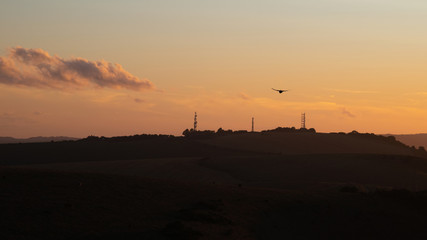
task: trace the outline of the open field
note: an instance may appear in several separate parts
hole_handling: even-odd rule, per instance
[[[424,224],[427,219],[427,193],[392,190],[388,191],[358,192],[351,189],[330,189],[326,191],[295,191],[253,188],[244,186],[195,183],[113,175],[32,170],[1,168],[0,173],[1,180],[0,209],[2,213],[0,237],[4,239],[191,239],[276,239],[280,238],[307,239],[319,238],[340,239],[424,239],[427,235]]]

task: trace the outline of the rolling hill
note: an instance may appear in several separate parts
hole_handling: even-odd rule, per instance
[[[343,154],[347,153],[358,154],[380,154],[403,155],[419,155],[424,153],[417,151],[398,141],[392,136],[385,137],[371,134],[363,134],[355,133],[345,134],[331,133],[289,132],[268,132],[266,133],[252,133],[229,135],[206,139],[200,141],[207,144],[221,147],[242,150],[268,153],[283,154]]]
[[[313,239],[318,238],[349,239],[426,239],[427,231],[423,224],[427,219],[427,156],[425,151],[409,147],[392,137],[356,133],[346,134],[331,134],[308,132],[265,132],[186,137],[149,135],[109,138],[90,137],[78,141],[37,143],[5,144],[0,145],[0,189],[0,208],[2,215],[0,222],[0,238],[5,239],[256,239]]]

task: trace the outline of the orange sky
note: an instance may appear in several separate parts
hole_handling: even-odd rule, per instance
[[[35,136],[65,136],[84,137],[91,134],[109,136],[147,133],[180,134],[186,128],[191,128],[194,111],[199,113],[199,129],[250,129],[253,115],[257,130],[269,129],[281,126],[300,126],[300,113],[307,112],[307,126],[322,132],[352,131],[382,133],[414,133],[427,132],[427,80],[427,31],[427,1],[335,1],[274,1],[153,1],[78,1],[68,2],[43,0],[39,1],[5,1],[0,4],[0,16],[1,26],[0,56],[3,60],[0,69],[0,136],[26,137]],[[288,93],[280,94],[272,91],[271,87],[291,89]],[[39,51],[48,55],[49,59],[41,60],[31,51]],[[12,49],[22,49],[21,54],[11,54]],[[4,67],[12,61],[14,67]]]

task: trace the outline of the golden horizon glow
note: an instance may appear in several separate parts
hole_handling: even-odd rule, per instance
[[[357,1],[313,0],[291,1],[204,1],[186,0],[177,2],[139,1],[106,2],[88,1],[59,2],[51,0],[43,0],[36,3],[31,1],[7,1],[0,3],[0,15],[2,39],[0,46],[0,57],[8,57],[8,49],[18,46],[28,49],[41,49],[65,62],[71,59],[84,59],[88,63],[103,62],[120,64],[122,68],[113,73],[126,75],[124,88],[108,75],[98,81],[110,80],[108,86],[62,90],[46,88],[0,84],[0,136],[24,137],[65,135],[73,137],[130,135],[143,133],[180,135],[184,129],[192,127],[193,113],[199,112],[199,129],[251,129],[251,118],[255,117],[256,130],[284,127],[300,127],[300,113],[307,113],[307,126],[321,132],[348,132],[355,130],[362,132],[406,134],[427,132],[425,121],[427,117],[427,48],[425,44],[427,40],[427,2],[390,0]],[[146,80],[155,85],[155,89],[135,90],[133,83]],[[289,89],[287,93],[272,92],[271,87]]]

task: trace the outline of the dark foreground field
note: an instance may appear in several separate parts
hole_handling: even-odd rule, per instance
[[[351,186],[315,192],[255,188],[235,185],[195,184],[148,179],[135,177],[93,174],[65,173],[46,171],[32,171],[20,169],[1,169],[0,211],[1,239],[225,239],[320,239],[425,239],[427,235],[425,224],[427,220],[427,193],[401,190],[389,190],[365,192]]]
[[[105,141],[0,145],[3,155],[0,161],[0,239],[287,239],[425,239],[427,235],[427,191],[427,160],[403,145],[370,139],[369,148],[353,146],[354,142],[363,140],[339,136],[337,141],[327,135],[309,135],[305,143],[311,151],[308,155],[300,151],[287,153],[288,149],[295,149],[296,142],[288,143],[292,136],[279,134],[271,137],[259,136],[262,140],[257,149],[244,149],[259,140],[257,136],[193,140],[178,138],[130,141]],[[328,152],[317,152],[316,138],[328,138]],[[375,144],[382,147],[375,152]],[[305,136],[298,136],[299,141],[303,141]]]

